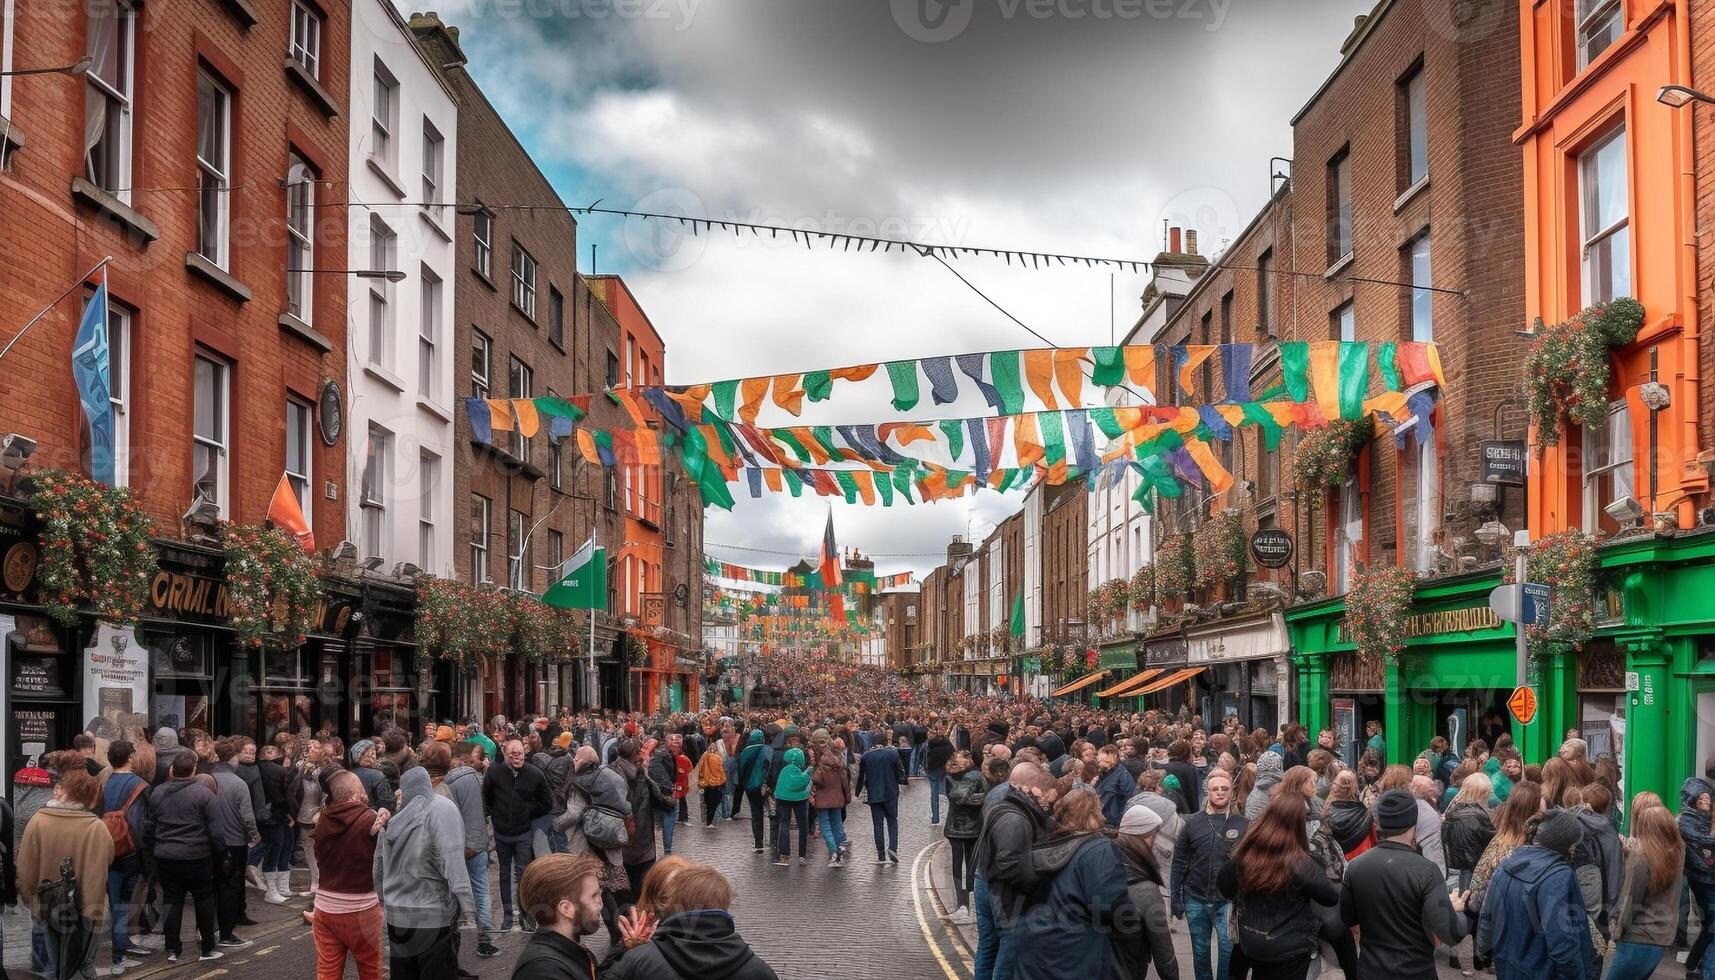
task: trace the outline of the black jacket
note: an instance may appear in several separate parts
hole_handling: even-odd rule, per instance
[[[1065,754],[1065,745],[1060,736],[1051,730],[1045,730],[1038,741],[1038,746],[1047,760],[1051,762],[1059,758]]]
[[[1187,898],[1205,902],[1220,902],[1222,897],[1217,885],[1217,877],[1231,850],[1243,836],[1248,827],[1248,821],[1240,812],[1213,816],[1204,810],[1186,817],[1174,848],[1170,878],[1171,912],[1175,915],[1183,914]]]
[[[1167,762],[1166,773],[1175,776],[1180,784],[1180,794],[1182,798],[1181,814],[1193,814],[1202,808],[1201,795],[1201,782],[1198,771],[1189,761],[1175,760]]]
[[[1340,892],[1315,861],[1306,856],[1295,872],[1292,882],[1284,891],[1276,893],[1242,893],[1238,883],[1237,866],[1230,862],[1224,863],[1217,876],[1217,885],[1222,895],[1235,901],[1233,943],[1254,959],[1276,962],[1309,954],[1317,947],[1319,926],[1312,903],[1331,907],[1340,901]]]
[[[144,824],[143,846],[158,860],[183,861],[205,861],[219,854],[217,842],[226,839],[216,811],[219,804],[215,796],[194,779],[171,779],[149,792]]]
[[[926,772],[937,772],[944,771],[947,763],[954,751],[952,744],[946,737],[937,735],[928,739],[924,753],[924,767]]]
[[[519,954],[511,975],[511,980],[586,980],[598,974],[595,956],[580,944],[567,939],[552,930],[544,928],[532,935]]]
[[[1451,870],[1474,870],[1484,851],[1497,832],[1490,815],[1482,805],[1470,803],[1455,803],[1443,814],[1442,843],[1447,866]]]
[[[1029,795],[1010,786],[1006,794],[986,808],[976,851],[976,868],[986,883],[998,916],[1009,924],[1020,913],[1026,899],[1038,882],[1031,858],[1031,847],[1046,834],[1050,824],[1050,818]]]
[[[1362,939],[1357,980],[1435,980],[1438,974],[1433,956],[1432,937],[1451,947],[1467,933],[1466,917],[1452,911],[1443,871],[1411,846],[1384,840],[1348,864],[1341,888],[1341,912],[1344,923],[1362,928]]]
[[[976,840],[982,828],[982,803],[988,789],[986,782],[978,771],[973,768],[951,779],[948,786],[949,806],[943,830],[944,836],[949,839]]]
[[[492,822],[494,834],[512,837],[521,836],[531,832],[531,822],[549,812],[551,801],[547,780],[543,772],[526,761],[520,768],[514,769],[503,763],[489,767],[483,781],[483,798],[484,806]]]
[[[779,980],[775,971],[755,953],[736,931],[730,914],[723,911],[696,911],[671,915],[660,922],[649,942],[625,952],[602,973],[604,980]]]
[[[1346,854],[1351,854],[1358,849],[1371,834],[1373,827],[1373,816],[1361,802],[1349,800],[1339,800],[1329,804],[1326,819],[1328,829]],[[1446,825],[1442,828],[1445,836]]]
[[[290,810],[289,804],[291,779],[286,769],[276,761],[270,760],[258,761],[257,767],[268,812],[266,818],[260,811],[256,814],[259,824],[264,822],[273,824],[284,823],[288,817],[296,816]]]

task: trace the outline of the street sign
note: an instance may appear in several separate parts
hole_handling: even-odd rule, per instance
[[[1509,710],[1515,719],[1521,724],[1528,725],[1532,723],[1537,712],[1537,697],[1533,688],[1526,686],[1520,686],[1513,691],[1507,702]]]
[[[1525,442],[1521,440],[1483,441],[1481,445],[1481,455],[1480,482],[1492,484],[1523,486],[1527,483],[1526,462],[1527,455]]]
[[[1521,586],[1516,584],[1498,586],[1491,591],[1489,605],[1502,621],[1540,626],[1547,625],[1550,610],[1551,586],[1539,583],[1525,583]]]
[[[1264,528],[1255,532],[1251,540],[1251,553],[1257,564],[1265,568],[1276,569],[1283,567],[1290,562],[1293,554],[1294,544],[1292,537],[1283,530],[1275,528]]]

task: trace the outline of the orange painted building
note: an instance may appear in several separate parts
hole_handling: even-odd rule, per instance
[[[1662,85],[1692,85],[1691,0],[1521,0],[1522,124],[1513,136],[1524,157],[1526,233],[1526,322],[1562,323],[1590,304],[1627,295],[1642,303],[1646,316],[1636,341],[1613,352],[1608,425],[1599,432],[1566,425],[1557,446],[1537,447],[1530,464],[1529,523],[1533,539],[1572,527],[1612,533],[1620,527],[1603,509],[1630,495],[1644,511],[1673,514],[1679,527],[1690,529],[1710,490],[1699,435],[1700,413],[1708,412],[1700,382],[1693,125],[1695,106],[1675,109],[1656,100]],[[1643,396],[1651,380],[1665,387],[1668,404],[1652,413]]]
[[[610,589],[620,602],[613,614],[638,619],[633,629],[646,653],[630,665],[626,702],[633,711],[695,710],[699,704],[701,629],[700,507],[687,484],[671,466],[639,465],[612,468],[608,496],[623,512],[624,542],[605,543],[614,559],[610,567]],[[625,282],[619,276],[595,275],[586,278],[593,293],[607,306],[619,324],[621,349],[609,371],[609,385],[661,385],[664,378],[665,344]],[[644,405],[644,422],[658,430],[664,425],[658,414]]]

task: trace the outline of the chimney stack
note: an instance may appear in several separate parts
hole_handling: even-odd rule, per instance
[[[1194,229],[1187,229],[1186,233],[1186,253],[1193,255],[1198,255],[1197,240],[1197,231]]]
[[[1177,254],[1182,251],[1181,230],[1179,227],[1171,227],[1169,232],[1168,251]]]

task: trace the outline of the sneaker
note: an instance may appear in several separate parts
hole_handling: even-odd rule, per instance
[[[178,963],[180,960],[180,953],[176,952],[169,952],[166,958],[168,963]]]
[[[225,955],[218,948],[209,952],[199,955],[199,961],[206,962],[220,959]]]
[[[891,864],[899,864],[899,857],[897,851],[889,850],[888,857]]]
[[[782,858],[773,862],[774,866],[786,867],[790,867],[790,859]]]
[[[127,955],[150,955],[159,951],[163,948],[156,940],[143,936],[131,936],[128,942],[129,951]]]
[[[842,862],[839,856],[837,854],[830,859],[827,866],[831,868],[842,867]]]
[[[476,951],[476,955],[480,958],[489,958],[497,955],[500,951],[498,947],[486,938],[479,940]]]
[[[109,972],[111,976],[118,976],[123,975],[125,969],[138,967],[143,965],[142,961],[134,960],[126,957],[112,963]]]
[[[247,948],[253,945],[253,941],[234,936],[229,937],[223,937],[219,939],[218,946],[225,948],[236,949],[240,949]]]
[[[885,866],[890,863],[886,856],[880,856],[875,863],[879,866]]]
[[[504,933],[513,931],[514,925],[513,918],[509,914],[503,917],[499,931]]]
[[[764,848],[760,846],[753,847],[753,853],[758,854],[764,853]]]

